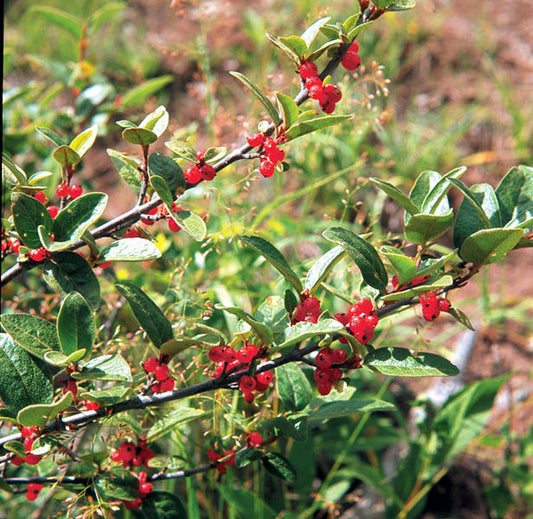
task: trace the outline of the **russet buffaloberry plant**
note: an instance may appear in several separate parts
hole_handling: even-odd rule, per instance
[[[103,192],[85,192],[79,183],[82,160],[99,135],[95,124],[67,140],[47,126],[36,130],[51,143],[60,178],[49,200],[42,190],[43,175],[25,171],[4,154],[3,177],[10,194],[10,206],[2,222],[2,286],[8,286],[35,270],[60,303],[42,316],[18,311],[6,300],[0,337],[0,390],[2,425],[0,464],[3,491],[25,494],[31,502],[53,489],[60,489],[70,516],[104,516],[126,510],[149,517],[186,517],[185,495],[163,490],[165,484],[206,473],[225,478],[256,465],[288,484],[298,479],[298,471],[278,447],[288,442],[306,442],[314,427],[360,412],[357,435],[372,413],[392,411],[395,407],[384,397],[386,382],[373,398],[362,398],[349,388],[349,382],[373,374],[399,377],[456,376],[459,369],[443,356],[402,346],[381,346],[376,343],[395,317],[412,308],[428,322],[446,313],[470,329],[470,320],[453,302],[453,294],[488,264],[500,262],[513,250],[531,246],[533,214],[533,169],[524,165],[511,168],[495,189],[487,183],[467,187],[460,179],[467,168],[459,167],[445,174],[427,170],[419,175],[408,195],[384,179],[369,180],[404,209],[405,229],[401,241],[378,243],[373,236],[356,234],[350,224],[333,224],[321,234],[333,247],[311,262],[305,273],[300,265],[292,265],[279,248],[254,231],[237,237],[250,254],[265,260],[281,277],[276,291],[250,309],[222,302],[214,307],[236,322],[234,332],[197,322],[178,330],[165,313],[162,296],[116,278],[112,268],[118,262],[149,262],[162,256],[150,229],[164,220],[169,231],[203,243],[209,231],[209,221],[189,209],[187,193],[206,182],[228,182],[218,173],[237,161],[248,161],[261,177],[283,176],[290,170],[290,148],[299,137],[345,123],[352,114],[334,114],[344,92],[332,82],[336,70],[355,71],[367,57],[359,55],[358,36],[386,13],[415,7],[413,0],[360,0],[357,11],[338,23],[325,16],[308,27],[301,36],[267,37],[291,63],[300,90],[275,93],[274,101],[240,71],[231,73],[257,100],[268,117],[233,150],[217,147],[198,149],[176,136],[165,142],[170,154],[152,150],[168,129],[169,114],[163,105],[136,122],[119,120],[123,138],[138,154],[107,150],[116,170],[137,194],[134,206],[108,221],[102,218],[109,196]],[[408,465],[390,482],[368,464],[359,475],[386,496],[388,517],[415,517],[426,487],[457,449],[459,433],[449,419],[462,401],[459,395],[435,420],[435,432],[429,430],[426,466],[410,486],[403,483]],[[136,339],[128,333],[127,324],[107,333],[122,316],[102,304],[103,291],[113,293],[136,327]],[[340,268],[357,280],[356,297],[350,292],[341,293],[326,282]],[[127,342],[146,347],[142,362],[132,361]],[[447,193],[453,188],[465,197],[457,210],[451,208]],[[444,252],[437,239],[452,230],[453,248]],[[199,434],[179,434],[169,443],[168,436],[197,422]],[[464,409],[477,402],[469,393]],[[222,495],[231,491],[218,484]],[[310,515],[321,505],[315,500]]]

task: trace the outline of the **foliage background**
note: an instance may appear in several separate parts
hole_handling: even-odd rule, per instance
[[[504,3],[493,0],[478,3],[422,1],[412,12],[388,16],[360,38],[361,55],[368,71],[355,85],[342,78],[352,94],[346,100],[358,114],[353,125],[304,140],[289,152],[291,171],[269,183],[255,179],[247,166],[232,167],[223,173],[213,188],[192,196],[190,202],[209,214],[210,241],[202,248],[182,236],[160,237],[168,255],[149,270],[117,270],[117,275],[140,282],[151,293],[161,293],[183,327],[199,311],[211,316],[210,302],[228,297],[250,306],[274,287],[274,281],[239,275],[255,258],[242,252],[237,256],[230,237],[256,223],[298,263],[317,255],[323,246],[317,238],[331,217],[345,218],[384,236],[401,230],[400,210],[366,185],[365,177],[377,176],[409,187],[417,174],[427,168],[445,172],[460,164],[469,166],[464,182],[490,182],[494,187],[505,171],[518,162],[532,163],[533,123],[528,109],[533,103],[533,55],[530,48],[532,5],[525,0]],[[119,15],[106,22],[89,44],[80,82],[112,85],[113,91],[100,109],[72,121],[61,113],[63,105],[72,103],[69,88],[78,53],[73,38],[30,11],[33,4],[68,8],[60,1],[34,2],[22,0],[6,3],[5,30],[4,92],[17,86],[29,88],[4,114],[3,146],[22,164],[35,164],[49,155],[47,147],[35,139],[33,125],[61,123],[66,131],[104,112],[103,136],[86,157],[81,181],[86,186],[111,193],[107,217],[116,216],[133,203],[110,164],[105,148],[126,149],[112,123],[125,116],[134,120],[163,102],[171,114],[171,130],[194,137],[198,146],[239,143],[252,128],[250,111],[257,111],[226,71],[238,69],[263,86],[282,90],[295,76],[264,37],[265,30],[278,35],[298,32],[300,26],[324,13],[345,13],[354,7],[351,1],[318,2],[313,0],[243,2],[239,0],[214,2],[132,1]],[[532,276],[524,276],[524,265],[533,263],[532,249],[511,254],[505,264],[492,266],[477,280],[453,296],[458,306],[469,312],[478,329],[474,337],[466,337],[458,325],[440,321],[414,335],[411,321],[394,329],[387,339],[411,346],[431,337],[434,349],[446,353],[468,340],[474,340],[463,375],[465,382],[512,372],[495,404],[489,433],[459,458],[434,495],[455,495],[452,505],[461,517],[485,517],[486,501],[483,492],[487,472],[516,464],[518,439],[531,435],[532,397]],[[43,293],[46,309],[25,297],[39,282],[30,276],[25,285],[6,289],[5,300],[14,299],[21,311],[54,312],[54,296]],[[144,81],[169,74],[173,79],[159,92],[116,110],[117,97]],[[395,396],[410,401],[434,384],[430,379],[395,388]],[[95,0],[69,3],[68,11],[82,18],[106,2]],[[335,456],[337,439],[321,433],[326,446],[319,455],[319,464],[328,467]],[[369,62],[372,58],[382,64],[390,96],[369,98],[382,83]],[[359,497],[357,485],[340,496],[348,504]],[[306,185],[316,186],[299,197],[280,198]],[[261,214],[261,208],[274,200],[282,200],[270,213]],[[427,515],[445,505],[435,498],[428,505]],[[334,177],[325,187],[319,183],[327,175]],[[220,285],[212,285],[215,274]]]

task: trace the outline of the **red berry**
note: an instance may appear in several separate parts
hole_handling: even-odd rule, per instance
[[[262,145],[263,144],[264,134],[260,132],[259,132],[251,134],[247,137],[247,141],[250,146],[254,147],[258,147]]]
[[[342,370],[339,368],[333,368],[329,370],[329,380],[330,382],[334,382],[341,379],[342,377]]]
[[[321,90],[323,86],[322,80],[317,76],[315,76],[310,78],[305,81],[305,86],[308,91],[309,91],[313,88],[319,87]]]
[[[326,98],[326,101],[320,103],[320,108],[325,112],[323,113],[329,114],[333,113],[335,109],[335,103],[331,100],[328,98]]]
[[[30,453],[29,452],[26,456],[25,460],[24,460],[26,464],[31,465],[37,465],[40,461],[42,457],[41,455],[37,455]]]
[[[314,377],[315,379],[319,384],[324,382],[329,381],[329,369],[321,368],[317,368],[314,373]]]
[[[331,356],[334,364],[344,363],[347,357],[347,353],[344,349],[338,348],[336,349],[332,349],[331,352]]]
[[[354,315],[361,315],[370,313],[374,311],[373,303],[368,299],[364,298],[359,300],[353,305],[348,309],[348,315],[351,319]]]
[[[302,304],[304,309],[307,313],[316,313],[320,312],[320,301],[315,297],[312,297],[312,296],[305,299]]]
[[[83,189],[79,184],[75,184],[69,187],[68,193],[71,198],[75,199],[82,195]]]
[[[204,165],[200,166],[201,177],[205,180],[209,181],[214,179],[216,175],[216,171],[214,167],[212,165],[208,164],[202,164]]]
[[[361,60],[357,52],[351,52],[350,48],[344,55],[342,59],[341,63],[344,68],[349,71],[354,71],[360,66]]]
[[[45,204],[47,199],[45,194],[41,191],[38,191],[33,194],[33,197],[43,204]]]
[[[259,170],[260,174],[266,178],[268,178],[272,176],[274,172],[275,168],[274,164],[267,158],[261,158]]]
[[[211,461],[213,463],[217,462],[220,458],[221,456],[222,455],[217,453],[211,448],[209,448],[207,452],[207,456],[210,462]]]
[[[153,356],[147,359],[144,363],[144,368],[147,373],[154,372],[157,367],[159,366],[159,362],[157,358]]]
[[[446,312],[450,310],[451,306],[451,304],[449,300],[445,298],[439,298],[438,301],[438,307],[440,311]]]
[[[48,206],[47,209],[51,218],[54,219],[57,215],[59,211],[58,207],[54,206]]]
[[[328,395],[331,391],[332,390],[332,386],[331,382],[327,381],[325,382],[321,382],[317,384],[318,393],[324,396]]]
[[[359,49],[359,45],[354,40],[350,46],[347,51],[348,52],[357,53]]]
[[[70,380],[64,385],[63,390],[63,394],[65,394],[69,392],[71,392],[74,398],[76,397],[78,390],[76,383],[74,380]]]
[[[168,379],[169,377],[169,368],[167,364],[163,363],[161,363],[155,368],[154,372],[156,379],[160,382]]]
[[[198,162],[203,163],[205,160],[205,156],[206,150],[204,149],[199,149],[196,153],[196,157]]]
[[[56,193],[58,197],[62,198],[67,196],[69,191],[68,187],[66,183],[60,183],[56,188]]]
[[[261,434],[257,432],[251,432],[253,433],[248,433],[246,437],[246,444],[250,447],[257,448],[261,447],[262,443],[263,443],[263,439]]]
[[[285,152],[276,146],[276,147],[268,149],[266,152],[269,160],[274,164],[275,164],[284,160],[285,156]]]
[[[132,238],[139,237],[139,232],[136,228],[132,228],[127,230],[124,237],[127,238]]]
[[[19,466],[25,463],[25,458],[23,458],[17,455],[11,461],[12,464],[16,466]]]
[[[300,65],[299,72],[302,79],[307,79],[318,75],[318,69],[316,65],[312,62],[305,62]]]
[[[173,218],[169,218],[168,221],[168,226],[170,231],[173,232],[178,232],[182,229],[181,228],[176,222]]]
[[[239,381],[239,387],[242,391],[246,393],[250,392],[254,390],[256,386],[256,381],[254,377],[251,377],[247,375],[242,375]]]
[[[27,488],[26,495],[27,499],[31,501],[34,501],[38,496],[40,492],[43,487],[43,485],[35,483],[30,483]]]
[[[244,392],[244,399],[247,403],[251,404],[254,400],[254,395],[253,391],[248,391],[250,392]]]
[[[316,357],[316,365],[320,368],[321,368],[325,369],[330,368],[333,363],[333,361],[329,348],[322,348],[318,353]]]
[[[38,262],[43,261],[47,256],[47,251],[43,248],[42,247],[38,249],[32,249],[29,254],[30,257],[33,261]]]
[[[216,470],[221,474],[226,474],[227,472],[227,467],[223,464],[219,464],[216,466]]]
[[[258,348],[254,345],[250,344],[242,347],[237,351],[237,355],[238,359],[241,363],[249,363],[256,356],[258,352]]]
[[[142,504],[142,500],[141,498],[137,498],[137,499],[130,501],[126,501],[124,502],[126,509],[131,510],[135,510],[139,508]]]
[[[175,384],[175,380],[170,378],[167,379],[159,383],[160,391],[161,392],[173,391]]]
[[[269,370],[267,371],[266,371],[256,375],[257,382],[261,384],[266,385],[268,386],[273,380],[273,373]]]
[[[235,464],[235,452],[231,450],[230,450],[223,452],[223,457],[228,459],[226,459],[223,461],[224,465],[230,466]]]
[[[187,182],[191,184],[195,184],[199,182],[202,178],[202,174],[199,167],[196,165],[194,165],[187,168],[184,173],[185,178]]]
[[[340,90],[334,85],[333,84],[329,84],[324,87],[324,93],[333,103],[337,103],[342,98],[342,94]]]
[[[32,438],[29,437],[25,439],[23,443],[24,445],[25,452],[27,453],[31,452],[32,447],[35,440]]]

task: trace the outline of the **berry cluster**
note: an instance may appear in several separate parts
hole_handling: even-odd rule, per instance
[[[374,338],[374,331],[379,321],[378,317],[370,300],[365,298],[358,301],[348,309],[347,314],[341,313],[335,314],[335,318],[344,325],[348,327],[351,333],[360,344],[365,345]],[[345,343],[345,339],[341,339],[340,342]]]
[[[197,163],[189,167],[184,171],[184,175],[187,182],[192,185],[196,184],[202,180],[210,181],[214,179],[216,175],[216,171],[213,166],[205,162],[205,150],[199,150],[197,153]]]
[[[260,448],[262,446],[263,442],[263,438],[261,434],[257,432],[250,432],[252,433],[247,433],[245,440],[246,443],[248,447],[256,448]]]
[[[322,395],[326,395],[330,393],[334,383],[342,378],[342,372],[340,368],[335,366],[344,363],[347,359],[347,352],[343,349],[338,348],[334,349],[328,347],[324,347],[318,352],[315,360],[317,367],[314,374],[314,377],[317,382],[317,386],[318,392]]]
[[[146,373],[153,373],[156,381],[150,387],[154,393],[159,393],[173,390],[175,385],[175,380],[170,377],[168,362],[169,360],[167,357],[163,356],[158,359],[155,357],[149,357],[145,362],[143,366]]]
[[[353,42],[348,49],[344,55],[341,61],[342,66],[349,71],[353,71],[359,67],[361,60],[358,54],[359,47],[357,43]]]
[[[43,485],[42,484],[34,483],[29,483],[26,492],[26,498],[30,501],[34,501],[38,496],[43,487]]]
[[[17,238],[11,237],[9,238],[2,238],[1,244],[1,248],[2,256],[13,253],[19,253],[20,242]]]
[[[261,175],[267,178],[271,177],[273,174],[277,165],[285,159],[285,152],[281,149],[279,147],[280,142],[283,141],[283,136],[274,139],[270,136],[266,136],[260,132],[251,134],[247,137],[247,141],[250,146],[259,148],[260,158],[260,162],[259,171]]]
[[[329,114],[333,113],[336,103],[340,101],[342,97],[342,93],[335,85],[331,84],[324,85],[323,82],[318,75],[317,65],[309,61],[304,61],[300,66],[299,73],[311,98],[319,101],[320,108],[326,113]]]
[[[292,324],[303,321],[308,322],[317,323],[320,315],[321,315],[320,302],[317,298],[303,294],[301,302],[297,304],[293,314]]]
[[[423,318],[428,321],[432,321],[439,317],[441,311],[446,312],[450,310],[451,304],[449,300],[445,298],[438,298],[434,292],[427,292],[419,296],[420,303],[422,307]]]
[[[19,466],[25,463],[29,465],[36,465],[42,458],[42,456],[31,453],[35,439],[37,439],[39,435],[39,429],[37,425],[32,427],[21,427],[21,435],[25,442],[23,442],[26,455],[24,458],[18,455],[14,457],[11,461],[14,465]],[[35,496],[32,500],[36,498],[38,493]]]
[[[221,453],[216,452],[211,448],[209,448],[207,454],[208,460],[217,465],[215,467],[220,474],[225,474],[227,471],[227,466],[235,465],[235,452],[232,450],[227,450]]]
[[[63,198],[68,196],[72,199],[75,199],[81,196],[83,192],[83,188],[78,184],[74,184],[69,187],[67,183],[63,182],[56,187],[56,193],[58,197]]]
[[[142,501],[147,495],[151,493],[153,489],[153,485],[147,482],[148,476],[145,471],[141,471],[138,475],[139,487],[137,490],[138,498],[134,500],[124,502],[126,509],[131,510],[136,510],[142,505]]]
[[[259,355],[259,351],[256,345],[246,343],[237,351],[229,346],[222,347],[216,346],[211,348],[209,354],[209,359],[217,364],[213,377],[216,378],[228,371],[237,366],[244,365],[243,371],[247,371],[249,364]],[[273,380],[273,373],[270,371],[266,371],[253,376],[244,373],[239,380],[239,389],[243,392],[245,401],[250,404],[254,399],[254,391],[265,392]]]
[[[111,455],[111,459],[116,462],[122,462],[123,468],[130,468],[132,465],[137,467],[143,465],[148,469],[152,468],[147,464],[154,456],[153,449],[147,448],[146,441],[140,439],[137,444],[127,441],[122,441],[118,450],[115,450]]]

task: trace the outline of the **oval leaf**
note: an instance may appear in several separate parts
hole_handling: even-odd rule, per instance
[[[44,426],[48,421],[53,419],[61,412],[67,409],[72,404],[73,394],[69,391],[57,402],[50,404],[37,404],[31,405],[19,411],[17,418],[17,422],[21,425],[25,427],[39,426],[40,427]]]
[[[80,162],[81,158],[75,150],[70,147],[66,145],[62,145],[54,150],[52,154],[54,160],[64,167],[69,167],[74,166]]]
[[[18,192],[12,192],[12,207],[13,221],[18,234],[25,245],[32,249],[41,247],[41,243],[38,231],[39,226],[44,226],[47,231],[51,232],[53,222],[48,212],[43,204],[34,198],[25,194]]]
[[[375,248],[369,243],[352,232],[348,230],[338,227],[333,227],[323,231],[323,236],[330,241],[337,243],[343,247],[359,268],[365,282],[372,287],[381,291],[385,290],[388,282],[387,274],[384,266]]]
[[[146,438],[149,443],[177,429],[177,426],[196,420],[210,416],[211,413],[197,408],[183,408],[183,407],[159,418],[157,422],[151,427],[147,434]]]
[[[98,131],[96,123],[86,130],[82,132],[73,139],[69,146],[72,149],[76,152],[81,159],[92,146],[96,139]]]
[[[340,246],[336,246],[336,247],[327,252],[316,261],[309,270],[306,277],[304,285],[305,289],[309,290],[312,295],[320,286],[322,282],[332,270],[345,255],[346,251]]]
[[[502,260],[518,243],[525,232],[521,229],[497,229],[487,229],[476,232],[464,240],[459,250],[459,254],[465,261],[469,261],[478,266],[498,262]]]
[[[276,96],[278,100],[281,109],[282,117],[285,128],[289,128],[295,123],[298,118],[299,114],[299,110],[298,106],[294,100],[290,97],[280,92],[276,92]]]
[[[197,158],[196,153],[194,149],[191,145],[184,141],[177,139],[173,139],[164,143],[167,148],[168,148],[180,157],[192,162],[197,163]]]
[[[170,492],[154,491],[142,499],[142,507],[145,517],[149,517],[151,519],[173,519],[184,518],[188,516],[186,509],[178,497]]]
[[[293,125],[289,128],[285,134],[289,141],[302,136],[340,123],[352,117],[351,115],[332,115],[330,116],[325,116],[317,118],[304,120]]]
[[[113,149],[106,149],[107,152],[121,177],[130,185],[135,188],[140,188],[141,184],[141,174],[139,170],[139,163],[133,159]]]
[[[93,312],[83,297],[77,292],[70,292],[63,302],[57,318],[57,330],[62,351],[67,356],[81,349],[88,351],[92,349],[96,335],[96,325]]]
[[[286,481],[293,481],[296,479],[297,475],[296,471],[290,462],[280,454],[271,452],[266,454],[262,458],[262,463],[266,470],[275,476]]]
[[[419,213],[419,208],[409,199],[410,198],[392,184],[383,180],[371,177],[369,180],[399,204],[408,214],[413,215]]]
[[[53,395],[53,388],[52,379],[44,363],[30,355],[24,348],[14,342],[8,334],[0,333],[0,398],[7,409],[2,409],[2,413],[10,412],[14,416],[22,409],[30,405],[38,403],[48,403],[52,401]]]
[[[75,363],[82,359],[85,355],[87,350],[83,349],[79,349],[67,356],[61,352],[55,351],[49,351],[45,353],[44,358],[45,362],[53,366],[60,367],[66,366],[71,363]]]
[[[21,313],[19,314],[5,314],[0,317],[2,326],[12,339],[34,356],[44,360],[44,354],[49,351],[60,351],[60,345],[55,326],[44,319],[28,314]]]
[[[79,254],[69,251],[62,251],[55,254],[54,257],[46,262],[43,272],[43,277],[50,287],[59,293],[64,296],[74,291],[79,292],[86,300],[94,311],[98,308],[100,301],[100,287],[97,278],[88,262]]]
[[[379,348],[367,354],[364,361],[364,365],[375,371],[388,376],[418,377],[427,376],[454,376],[459,374],[459,369],[443,357],[430,353],[421,352],[414,356],[411,351],[405,348],[393,347],[387,348]]]
[[[138,126],[140,128],[144,128],[150,130],[155,133],[158,138],[162,135],[167,128],[169,123],[169,115],[165,107],[161,105],[156,110],[145,117]]]
[[[281,351],[293,345],[311,337],[316,337],[320,335],[337,333],[344,330],[344,326],[339,321],[332,319],[322,319],[318,323],[304,322],[300,322],[287,328],[278,340],[281,341],[273,350],[279,350]]]
[[[73,373],[72,377],[76,379],[87,380],[97,380],[120,381],[132,382],[131,371],[129,365],[120,354],[116,354],[99,356],[92,359],[83,365],[78,371]]]
[[[158,348],[165,342],[174,338],[171,324],[157,305],[139,288],[129,283],[121,283],[116,285],[116,287],[120,294],[126,298],[137,320],[155,346]]]
[[[127,262],[144,261],[155,259],[161,257],[161,253],[155,244],[148,240],[141,238],[123,238],[111,244],[100,251],[99,260],[103,262],[112,261],[123,261]]]
[[[126,128],[122,133],[123,138],[129,143],[144,146],[148,146],[156,141],[158,137],[155,133],[150,130],[145,129],[141,128]]]
[[[239,237],[242,242],[260,254],[280,272],[284,277],[295,289],[299,293],[303,292],[303,287],[299,278],[289,265],[285,258],[277,248],[265,239],[258,236],[247,236],[241,235]]]
[[[286,364],[276,368],[276,385],[279,396],[288,409],[292,411],[301,411],[306,407],[313,397],[313,392],[310,384],[307,378],[301,369],[295,364]]]
[[[176,190],[185,188],[185,180],[183,172],[180,166],[172,159],[159,152],[155,152],[150,155],[149,162],[149,171],[151,177],[157,175],[165,180],[171,193],[172,193],[171,197],[170,206],[174,199]],[[154,184],[154,189],[158,190]]]
[[[249,324],[263,344],[264,345],[270,345],[273,341],[273,335],[269,327],[259,322],[255,319],[249,314],[243,310],[239,308],[235,307],[227,307],[216,304],[215,308],[225,311],[234,315],[238,317],[244,321]]]
[[[394,410],[395,406],[389,402],[378,400],[355,400],[346,400],[330,402],[326,402],[315,411],[309,412],[308,421],[310,423],[344,417],[359,413]]]
[[[181,210],[174,213],[169,212],[183,230],[196,241],[203,241],[207,234],[207,228],[203,219],[198,215],[189,211]]]
[[[417,244],[426,244],[440,236],[450,229],[453,223],[453,211],[449,210],[446,214],[440,215],[419,213],[411,216],[405,226],[405,237],[411,242]]]

